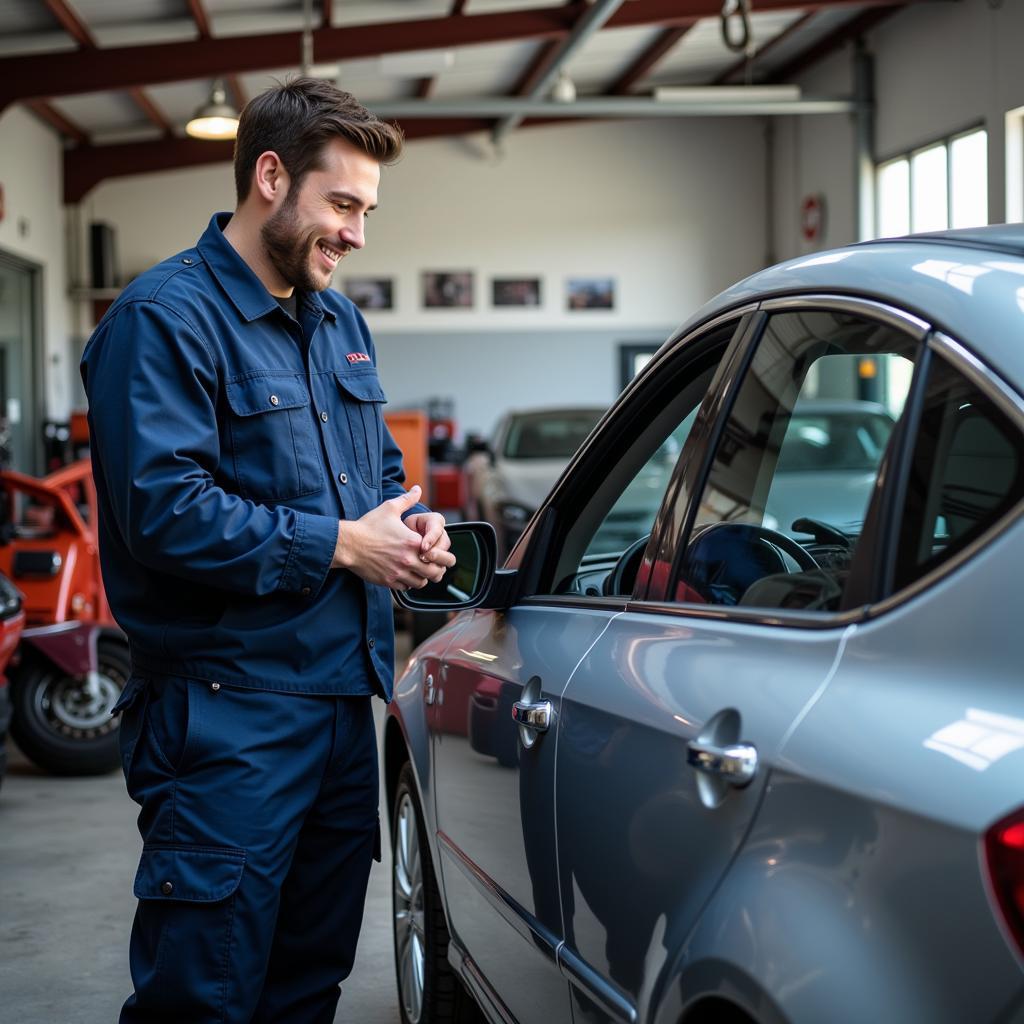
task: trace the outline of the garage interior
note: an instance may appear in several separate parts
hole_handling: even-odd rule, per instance
[[[6,424],[9,469],[40,476],[75,447],[74,429],[85,402],[77,362],[97,318],[135,274],[194,243],[215,211],[233,208],[232,141],[191,138],[184,127],[210,100],[237,110],[271,83],[301,71],[333,81],[404,131],[408,143],[400,163],[384,171],[364,250],[348,255],[333,287],[359,295],[375,341],[389,412],[420,411],[447,423],[459,458],[472,438],[488,437],[507,409],[610,405],[646,357],[713,295],[765,266],[880,236],[1024,220],[1024,5],[1017,0],[724,0],[317,0],[11,0],[0,7],[0,411]],[[14,752],[0,804],[0,1016],[24,1024],[109,1021],[129,989],[126,955],[138,842],[120,774],[88,779],[50,779]],[[336,1019],[378,1024],[398,1021],[391,978],[387,863],[375,867],[357,966]],[[458,300],[431,306],[428,291],[447,276],[462,282]],[[823,381],[821,397],[857,397],[857,380]],[[528,299],[518,305],[499,298],[502,283],[529,282]],[[611,297],[594,303],[572,297],[599,282]]]

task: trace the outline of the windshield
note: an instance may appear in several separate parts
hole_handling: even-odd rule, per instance
[[[578,449],[601,417],[603,410],[590,409],[526,414],[514,417],[510,424],[503,451],[504,457],[512,459],[569,459]]]
[[[776,473],[836,471],[870,471],[877,468],[893,427],[893,420],[881,412],[838,411],[803,413],[798,410],[792,414],[782,445],[776,469]]]

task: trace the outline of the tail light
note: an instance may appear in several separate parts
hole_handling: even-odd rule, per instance
[[[992,826],[985,835],[985,851],[988,870],[993,891],[1005,924],[1012,935],[1020,952],[1024,955],[1024,811],[1019,811]]]

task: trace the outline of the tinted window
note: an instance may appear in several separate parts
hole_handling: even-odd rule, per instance
[[[602,451],[595,450],[590,464],[579,467],[572,481],[578,489],[571,503],[556,511],[566,530],[544,559],[550,582],[542,577],[539,592],[592,596],[629,595],[633,591],[642,556],[678,461],[687,457],[687,441],[725,349],[736,328],[736,320],[713,328],[703,338],[691,339],[673,359],[667,361],[622,405],[618,406],[604,432]]]
[[[916,342],[892,327],[853,314],[819,311],[777,313],[769,321],[725,423],[676,580],[676,600],[717,605],[838,610],[888,438],[908,393]]]
[[[898,589],[913,582],[976,540],[1024,497],[1024,459],[1020,433],[1007,416],[974,385],[943,359],[935,355],[929,371],[921,417],[915,440],[895,568],[895,584]]]

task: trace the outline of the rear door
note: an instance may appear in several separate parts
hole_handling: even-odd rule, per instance
[[[827,684],[851,625],[861,615],[856,601],[859,537],[872,491],[861,491],[838,523],[818,520],[832,495],[822,493],[789,522],[774,522],[770,512],[773,477],[789,446],[817,444],[819,473],[829,472],[832,437],[826,429],[805,437],[789,430],[794,408],[808,398],[856,396],[868,360],[891,413],[901,414],[922,329],[871,305],[819,298],[774,304],[707,432],[707,453],[683,454],[680,484],[671,515],[625,612],[615,618],[582,660],[562,698],[557,763],[556,824],[565,939],[559,958],[572,982],[575,1018],[589,1022],[648,1020],[685,940],[754,820],[778,752],[801,716]],[[882,473],[883,453],[878,450],[871,475]]]

